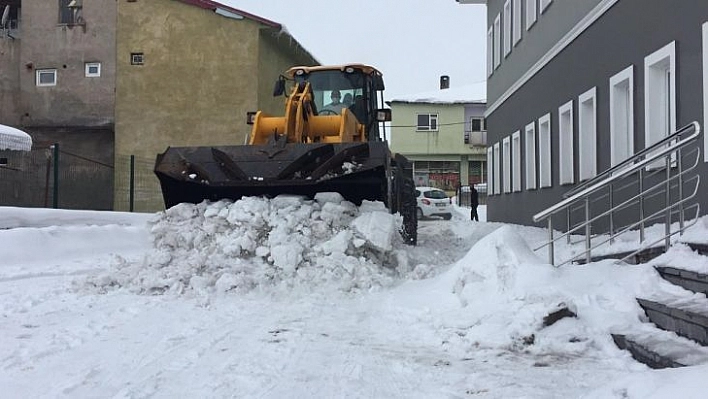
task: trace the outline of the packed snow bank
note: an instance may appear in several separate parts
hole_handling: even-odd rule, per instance
[[[60,226],[93,226],[118,225],[133,225],[138,226],[143,225],[156,214],[152,213],[145,213],[102,211],[37,208],[0,207],[0,214],[2,214],[2,218],[0,218],[0,229],[23,228],[36,228]]]
[[[459,303],[463,311],[452,309],[448,315],[442,317],[441,330],[451,332],[445,339],[463,347],[528,353],[537,356],[540,365],[586,355],[600,348],[604,351],[618,351],[609,334],[643,331],[651,326],[642,322],[643,312],[634,298],[642,296],[657,297],[669,292],[680,293],[678,288],[663,280],[652,266],[617,264],[610,260],[581,265],[557,268],[545,263],[531,250],[526,241],[513,226],[503,226],[477,242],[465,256],[438,278],[436,292],[447,290]],[[546,317],[557,312],[568,317],[556,319]]]
[[[301,289],[308,291],[315,286],[331,286],[343,291],[368,290],[393,284],[397,275],[407,273],[407,259],[399,233],[402,219],[399,215],[391,215],[380,202],[366,202],[359,208],[335,193],[327,193],[310,200],[292,196],[280,196],[273,199],[250,197],[235,202],[223,201],[213,203],[183,204],[170,208],[150,222],[153,247],[141,263],[120,261],[108,272],[90,279],[89,284],[103,290],[113,287],[124,287],[138,293],[163,294],[246,292],[269,287],[284,286],[290,291]]]

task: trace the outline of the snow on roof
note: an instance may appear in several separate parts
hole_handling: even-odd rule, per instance
[[[7,150],[30,151],[32,146],[32,140],[30,135],[18,129],[8,126],[0,124],[0,150]]]
[[[459,104],[478,103],[482,104],[486,103],[486,81],[472,84],[431,91],[410,95],[397,97],[389,101],[391,103],[426,103],[449,104]]]

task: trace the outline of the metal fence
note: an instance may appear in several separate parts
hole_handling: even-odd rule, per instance
[[[116,156],[112,164],[79,154],[63,150],[59,144],[35,144],[33,150],[28,152],[12,151],[0,151],[0,206],[37,207],[68,209],[109,210],[152,212],[164,209],[158,181],[153,172],[154,158],[141,158],[130,155]]]

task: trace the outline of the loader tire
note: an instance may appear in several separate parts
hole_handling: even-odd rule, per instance
[[[400,212],[403,217],[403,229],[401,233],[406,244],[411,245],[417,245],[417,206],[415,194],[415,186],[412,177],[404,177],[402,199],[402,205]]]
[[[398,212],[403,218],[403,225],[400,233],[405,243],[409,245],[417,245],[417,207],[412,165],[407,159],[397,154],[395,158],[395,164],[393,184],[394,203],[391,207],[392,212]]]

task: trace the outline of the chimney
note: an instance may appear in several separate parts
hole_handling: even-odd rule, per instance
[[[442,75],[440,78],[440,88],[441,90],[446,89],[448,89],[450,85],[450,79],[448,75]]]

